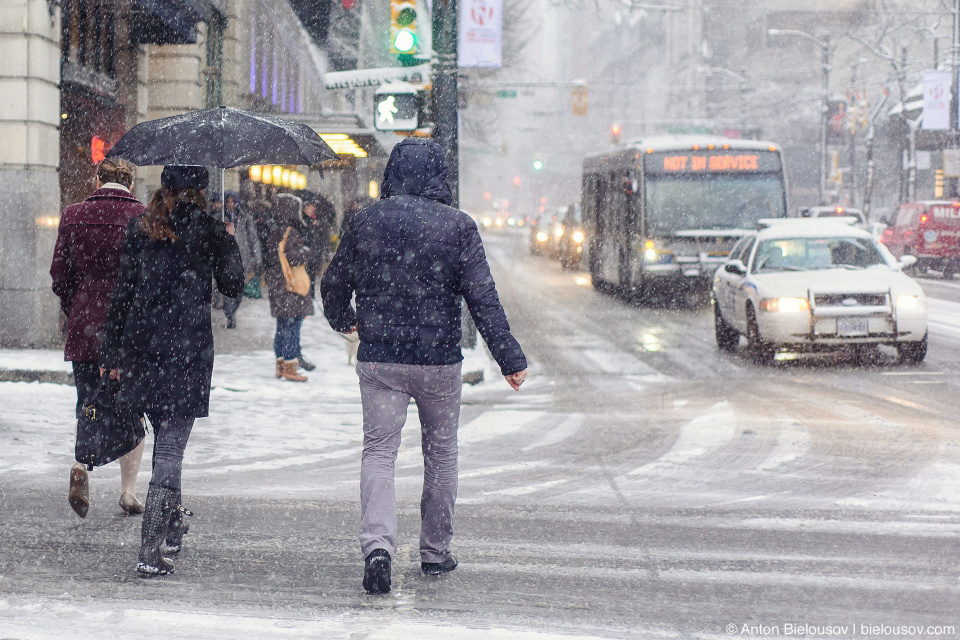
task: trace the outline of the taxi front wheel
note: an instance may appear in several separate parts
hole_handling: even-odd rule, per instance
[[[919,364],[923,361],[926,355],[928,342],[927,335],[925,335],[922,340],[918,341],[903,342],[897,343],[897,350],[901,363],[914,365]]]
[[[765,343],[760,336],[756,316],[756,312],[752,306],[748,306],[747,311],[747,341],[750,354],[755,362],[760,365],[765,365],[773,362],[776,350]]]
[[[715,334],[717,344],[719,349],[725,351],[731,351],[735,350],[739,342],[739,333],[723,319],[718,303],[714,302]]]

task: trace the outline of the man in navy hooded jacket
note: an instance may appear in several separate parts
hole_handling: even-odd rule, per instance
[[[508,383],[517,391],[526,375],[527,360],[511,332],[496,291],[476,224],[468,215],[449,206],[453,198],[446,180],[448,170],[441,147],[431,140],[409,138],[396,145],[385,168],[380,201],[358,213],[348,225],[338,249],[320,284],[324,313],[333,328],[342,333],[359,332],[358,366],[364,418],[364,444],[361,473],[361,550],[366,560],[363,586],[369,593],[389,592],[391,559],[395,554],[397,525],[394,484],[394,465],[410,398],[416,400],[422,428],[424,468],[420,546],[422,572],[433,575],[453,570],[458,562],[449,552],[457,487],[457,438],[461,392],[461,296]],[[355,292],[357,311],[350,304]]]

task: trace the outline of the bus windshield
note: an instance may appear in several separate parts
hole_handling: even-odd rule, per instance
[[[741,229],[754,228],[758,220],[764,218],[782,217],[786,216],[783,179],[778,173],[745,175],[648,175],[645,187],[646,197],[646,235],[668,235],[678,231],[700,229]]]

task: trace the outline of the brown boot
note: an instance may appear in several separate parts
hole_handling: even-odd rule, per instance
[[[283,377],[284,365],[284,358],[276,358],[276,373],[275,375],[278,379]]]
[[[82,463],[75,463],[71,470],[68,497],[69,504],[80,518],[85,518],[89,508],[89,481],[87,469]]]
[[[287,360],[283,362],[283,371],[282,376],[284,379],[298,382],[304,382],[308,380],[308,378],[298,373],[298,362],[295,358],[294,360]]]

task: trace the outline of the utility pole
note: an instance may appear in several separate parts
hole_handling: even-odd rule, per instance
[[[820,167],[819,204],[825,204],[826,181],[827,175],[827,119],[829,108],[829,74],[830,70],[829,57],[829,33],[821,41],[809,34],[804,32],[793,30],[768,29],[767,33],[771,36],[791,36],[798,37],[813,43],[822,49],[822,102],[820,122]]]
[[[956,147],[957,143],[960,113],[960,99],[958,99],[958,70],[960,70],[960,0],[954,0],[953,11],[951,65],[951,106],[950,110],[951,134],[951,146]],[[949,195],[955,199],[958,195],[958,178],[949,178]]]
[[[459,208],[459,180],[458,45],[459,29],[457,0],[434,0],[432,7],[432,43],[434,52],[433,77],[433,103],[434,139],[443,148],[449,168],[448,183],[451,189],[453,207]],[[461,348],[477,348],[477,332],[467,308],[462,305],[462,327]]]
[[[820,172],[820,200],[819,204],[825,204],[825,198],[827,174],[827,164],[828,160],[827,149],[827,121],[829,110],[829,74],[830,70],[829,57],[829,34],[824,36],[822,50],[822,81],[823,101],[821,111],[820,136],[820,159],[821,163]]]
[[[452,206],[459,207],[459,150],[458,131],[459,125],[458,102],[458,11],[457,0],[434,0],[432,20],[433,46],[435,58],[433,84],[433,101],[434,139],[443,148],[449,168],[448,180],[453,196]]]

